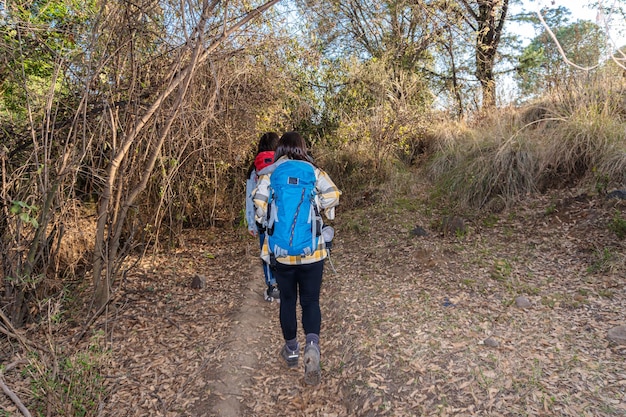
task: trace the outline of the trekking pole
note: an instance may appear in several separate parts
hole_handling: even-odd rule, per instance
[[[337,272],[332,261],[331,255],[330,254],[330,250],[327,250],[328,254],[328,256],[327,256],[331,267],[334,273],[336,274]]]

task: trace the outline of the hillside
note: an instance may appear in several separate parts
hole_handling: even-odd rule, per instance
[[[88,372],[72,373],[84,401],[99,394],[89,387],[101,383],[107,389],[98,402],[85,407],[85,415],[114,416],[491,416],[548,415],[571,416],[623,416],[626,412],[626,346],[607,340],[609,329],[626,325],[625,242],[610,231],[617,213],[626,214],[625,202],[584,195],[574,190],[527,200],[510,210],[464,219],[466,231],[446,234],[436,228],[444,215],[431,207],[420,190],[415,190],[416,199],[381,199],[356,210],[338,210],[336,242],[322,288],[322,385],[312,388],[304,385],[302,370],[288,370],[277,358],[281,343],[277,304],[262,301],[263,284],[254,241],[241,230],[188,230],[182,248],[140,260],[120,284],[108,312],[97,319],[81,346],[91,343],[91,358],[73,366],[84,371],[88,362],[99,364]],[[26,360],[5,373],[4,381],[36,415],[72,415],[67,402],[65,412],[50,408],[63,405],[63,398],[49,397],[47,402],[36,394],[32,360]],[[87,319],[81,317],[74,328],[54,328],[54,337],[78,335]],[[1,340],[6,363],[19,358],[21,350]],[[29,335],[45,346],[46,328],[29,328]],[[5,395],[0,402],[6,415],[18,415],[14,404]],[[197,290],[189,287],[194,275],[206,276],[206,287]]]

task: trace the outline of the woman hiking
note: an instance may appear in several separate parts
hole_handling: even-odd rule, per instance
[[[280,354],[289,368],[298,367],[300,351],[297,335],[297,319],[296,304],[299,296],[302,313],[301,321],[305,336],[304,358],[305,372],[305,384],[318,385],[321,379],[320,356],[320,339],[321,313],[319,301],[324,263],[327,252],[322,230],[321,211],[329,219],[334,219],[334,207],[338,205],[341,193],[325,171],[316,166],[308,155],[304,139],[298,132],[288,132],[282,135],[275,153],[275,160],[270,173],[260,175],[253,197],[258,219],[268,219],[267,234],[262,246],[261,257],[271,265],[280,290],[280,323],[285,343]]]
[[[274,132],[267,132],[262,135],[259,141],[255,158],[248,170],[246,184],[246,218],[248,233],[254,237],[258,237],[261,249],[265,238],[265,226],[255,220],[255,210],[252,198],[252,192],[256,187],[259,176],[263,174],[267,168],[274,162],[274,153],[279,140],[279,135]],[[264,301],[271,302],[280,298],[278,286],[269,266],[266,262],[262,262],[266,288],[263,293]]]

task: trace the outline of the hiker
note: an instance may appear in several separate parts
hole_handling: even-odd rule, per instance
[[[302,313],[302,326],[307,339],[304,350],[305,384],[317,385],[321,379],[319,338],[321,323],[321,314],[319,300],[325,258],[328,253],[324,239],[327,233],[322,234],[321,209],[327,218],[332,220],[341,193],[326,173],[314,164],[308,155],[304,139],[298,132],[287,132],[280,137],[271,174],[261,175],[253,195],[257,218],[268,218],[266,237],[261,252],[261,257],[271,265],[280,290],[280,323],[285,343],[280,353],[289,368],[298,367],[300,348],[297,337],[296,303],[299,296]]]
[[[279,140],[278,134],[274,132],[267,132],[262,135],[259,141],[256,156],[247,173],[246,188],[246,218],[248,233],[254,237],[258,237],[261,249],[265,238],[265,226],[255,220],[255,210],[252,198],[252,192],[256,187],[259,176],[263,174],[274,161],[274,152]],[[275,279],[269,266],[266,262],[262,261],[264,277],[266,287],[263,292],[264,300],[270,302],[280,299],[279,290]]]

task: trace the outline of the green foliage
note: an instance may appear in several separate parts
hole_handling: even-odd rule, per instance
[[[511,276],[512,270],[512,266],[510,262],[506,259],[498,259],[494,261],[494,262],[490,276],[493,279],[497,281],[505,281]]]
[[[15,288],[19,288],[23,290],[27,290],[28,289],[33,290],[37,288],[37,285],[43,281],[44,277],[42,274],[30,274],[32,275],[14,276],[6,276],[5,281]]]
[[[358,234],[367,234],[370,230],[370,220],[361,216],[358,217],[354,216],[346,221],[345,226],[346,230],[354,232]]]
[[[609,230],[616,234],[619,239],[624,239],[626,236],[626,219],[623,218],[620,211],[616,210],[612,219],[608,226]]]
[[[553,202],[552,202],[546,207],[545,212],[546,215],[551,215],[555,213],[556,211],[556,204]]]
[[[596,179],[595,189],[596,193],[601,195],[605,194],[610,184],[610,179],[608,175],[604,174],[600,175],[598,175]],[[595,171],[595,166],[594,169]]]
[[[44,362],[44,357],[32,352],[28,364],[23,373],[31,378],[31,389],[36,409],[44,416],[46,408],[54,410],[55,415],[80,416],[78,417],[94,416],[98,414],[99,406],[108,393],[104,384],[103,370],[108,360],[109,352],[104,347],[103,333],[99,333],[94,336],[86,350],[69,355],[62,355],[56,358],[59,369],[55,370]]]
[[[20,121],[27,122],[27,107],[35,113],[30,115],[38,119],[38,112],[46,103],[43,97],[48,94],[53,85],[56,92],[68,92],[63,83],[67,80],[55,73],[58,64],[68,67],[67,63],[78,55],[80,37],[97,6],[95,0],[40,0],[29,2],[19,1],[9,2],[8,7],[4,10],[6,19],[0,20],[0,25],[3,35],[0,41],[0,55],[5,63],[0,72],[0,119],[5,123],[9,120],[13,123]]]
[[[566,88],[577,73],[582,73],[564,61],[558,48],[546,30],[534,38],[531,42],[523,51],[519,59],[519,67],[518,72],[520,88],[524,94],[537,96],[543,92],[549,92],[559,88]],[[570,61],[581,67],[594,67],[598,65],[605,48],[605,35],[599,26],[589,21],[579,21],[555,28],[554,33]]]
[[[10,209],[10,213],[18,216],[22,222],[27,223],[31,225],[35,228],[40,227],[36,218],[37,217],[38,207],[33,205],[31,206],[24,202],[20,201],[13,201]]]
[[[465,237],[468,233],[468,229],[466,228],[462,229],[456,229],[454,230],[455,236],[457,239],[461,239]]]
[[[395,199],[393,205],[398,209],[403,211],[414,212],[418,211],[421,205],[420,201],[414,198],[402,197]]]
[[[489,213],[482,221],[485,227],[491,228],[495,226],[499,221],[499,217],[492,213]]]
[[[614,291],[611,289],[606,288],[602,288],[598,290],[598,295],[605,298],[609,298],[610,299],[614,297]]]
[[[374,161],[393,158],[397,154],[413,153],[412,147],[420,143],[419,139],[424,131],[426,110],[432,99],[421,76],[417,74],[396,68],[395,63],[384,58],[374,58],[364,61],[352,58],[341,61],[329,61],[329,71],[334,70],[330,79],[339,87],[327,89],[323,97],[323,112],[321,121],[329,122],[332,129],[327,131],[326,141],[333,141],[335,146],[351,145],[366,149],[374,155]]]
[[[609,271],[612,263],[615,257],[614,252],[609,248],[604,248],[602,251],[598,250],[594,251],[593,258],[593,263],[588,267],[587,271],[590,273],[603,273]]]
[[[549,295],[545,295],[541,297],[541,304],[552,309],[555,308],[559,300],[559,295],[555,295],[547,296]]]

